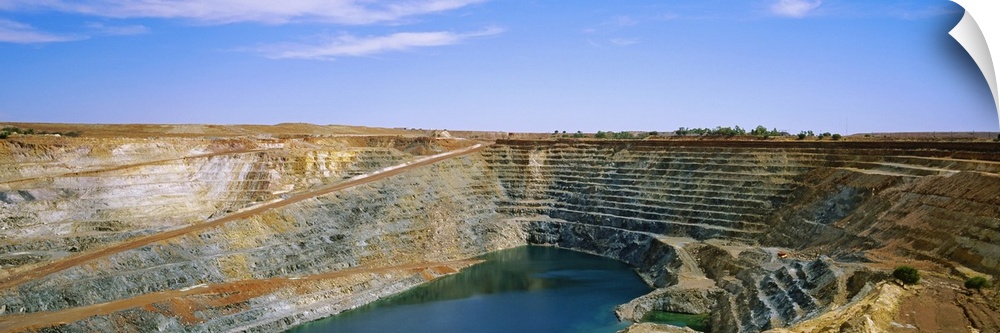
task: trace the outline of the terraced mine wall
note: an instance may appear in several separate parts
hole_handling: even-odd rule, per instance
[[[1000,162],[996,144],[854,142],[832,143],[774,142],[706,142],[622,141],[618,142],[540,141],[501,141],[483,154],[497,173],[508,196],[500,207],[525,226],[531,243],[550,244],[615,257],[636,266],[651,285],[664,288],[619,308],[620,317],[638,319],[649,310],[710,314],[714,332],[751,332],[795,325],[844,304],[870,290],[872,283],[886,279],[884,270],[873,270],[866,264],[877,262],[893,265],[915,258],[937,262],[946,270],[975,270],[989,274],[998,274],[1000,215]],[[778,255],[790,252],[799,254],[789,259]]]
[[[993,143],[952,143],[701,141],[501,141],[423,166],[407,167],[424,157],[474,144],[457,140],[391,137],[343,137],[339,138],[133,139],[115,141],[92,139],[15,140],[4,142],[0,189],[0,331],[46,328],[61,331],[103,331],[113,329],[188,331],[275,331],[361,305],[472,263],[461,260],[492,251],[527,244],[547,244],[604,255],[632,264],[656,291],[619,307],[619,317],[635,320],[651,310],[710,314],[714,332],[749,332],[799,325],[870,295],[874,283],[887,278],[878,264],[904,258],[934,262],[946,269],[999,273],[1000,205],[1000,154]],[[374,179],[395,167],[405,172]]]

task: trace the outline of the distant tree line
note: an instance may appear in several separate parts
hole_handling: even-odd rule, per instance
[[[617,132],[611,131],[599,131],[591,137],[599,139],[615,139],[620,140],[643,139],[653,136],[658,136],[659,132],[655,131],[647,132],[637,132],[621,131]],[[580,131],[578,131],[572,134],[566,134],[566,131],[562,131],[561,137],[584,138],[590,137],[591,136]],[[552,135],[560,135],[560,131],[556,130]]]
[[[23,135],[56,135],[74,137],[79,137],[82,133],[78,131],[60,132],[36,131],[30,128],[24,129],[17,127],[9,126],[0,129],[0,139],[5,139],[9,137],[14,134]]]
[[[791,135],[787,132],[781,131],[775,128],[770,130],[762,125],[759,125],[748,132],[739,126],[729,127],[724,127],[718,126],[713,129],[709,128],[691,128],[681,127],[674,133],[679,136],[699,136],[718,137],[751,136],[765,138]]]
[[[604,139],[628,140],[633,139],[644,139],[651,135],[649,132],[643,132],[635,133],[626,131],[614,132],[609,132],[599,131],[595,134],[595,138]]]
[[[825,132],[817,136],[814,132],[810,130],[811,131],[804,131],[800,132],[797,136],[798,140],[803,140],[807,138],[811,138],[815,137],[819,140],[823,140],[825,138],[830,138],[833,140],[839,140],[843,137],[839,134],[832,134],[828,132]]]
[[[791,135],[789,132],[773,128],[769,129],[763,125],[759,125],[749,131],[737,125],[732,127],[726,127],[718,126],[714,128],[693,128],[681,127],[672,133],[673,135],[683,137],[689,136],[712,137],[753,137],[761,139],[769,139],[774,137],[796,137],[800,140],[804,140],[808,138],[840,140],[843,137],[839,134],[834,134],[827,132],[817,135],[812,131],[802,131],[796,136]],[[660,136],[662,133],[655,131],[646,132],[628,131],[599,131],[591,137],[598,139],[607,139],[624,140],[643,139]],[[561,130],[561,137],[584,138],[591,136],[580,131],[570,134]],[[560,136],[560,130],[553,131],[553,136]]]

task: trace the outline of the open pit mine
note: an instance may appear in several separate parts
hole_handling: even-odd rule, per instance
[[[1000,332],[1000,302],[996,287],[969,290],[962,285],[967,277],[1000,275],[1000,145],[994,142],[731,140],[467,139],[435,138],[410,131],[347,135],[317,125],[308,132],[277,132],[276,127],[250,126],[209,133],[164,126],[162,132],[137,131],[118,135],[89,135],[85,126],[80,137],[23,135],[0,139],[0,331],[105,332],[115,331],[276,332],[360,306],[476,264],[470,257],[524,245],[547,245],[614,258],[632,266],[654,291],[616,307],[619,319],[637,322],[650,310],[707,315],[711,332]],[[899,265],[915,266],[923,277],[916,285],[901,284],[890,273]],[[631,327],[634,332],[686,330],[647,323]]]

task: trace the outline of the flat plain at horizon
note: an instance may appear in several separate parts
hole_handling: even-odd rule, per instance
[[[129,124],[53,123],[6,122],[0,123],[0,127],[13,127],[51,133],[79,132],[83,137],[98,138],[174,137],[183,138],[256,136],[260,135],[287,136],[403,136],[411,137],[434,136],[445,131],[454,137],[477,139],[542,139],[546,138],[561,139],[572,138],[573,133],[545,133],[435,129],[374,127],[370,126],[331,124],[327,125],[293,122],[274,124]],[[1000,132],[960,131],[962,132],[881,132],[844,134],[843,138],[847,140],[880,141],[915,140],[923,141],[956,140],[984,141],[998,139]],[[660,135],[646,139],[687,139],[738,140],[748,138],[703,137],[691,135],[680,137],[672,135],[673,131],[658,131]],[[796,140],[795,132],[789,136],[768,138],[772,140]],[[636,130],[629,133],[650,133]],[[593,133],[583,133],[592,137]]]

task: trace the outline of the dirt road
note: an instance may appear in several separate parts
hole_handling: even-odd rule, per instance
[[[386,178],[403,173],[411,169],[433,164],[448,159],[473,153],[484,149],[486,145],[479,144],[472,146],[436,155],[421,158],[368,174],[355,177],[346,181],[326,186],[315,190],[294,195],[284,199],[267,203],[201,223],[152,235],[141,237],[119,244],[59,260],[21,272],[15,273],[0,281],[0,290],[16,287],[25,282],[36,279],[88,262],[120,252],[151,244],[160,241],[219,226],[225,223],[246,218],[315,197],[323,195]]]

